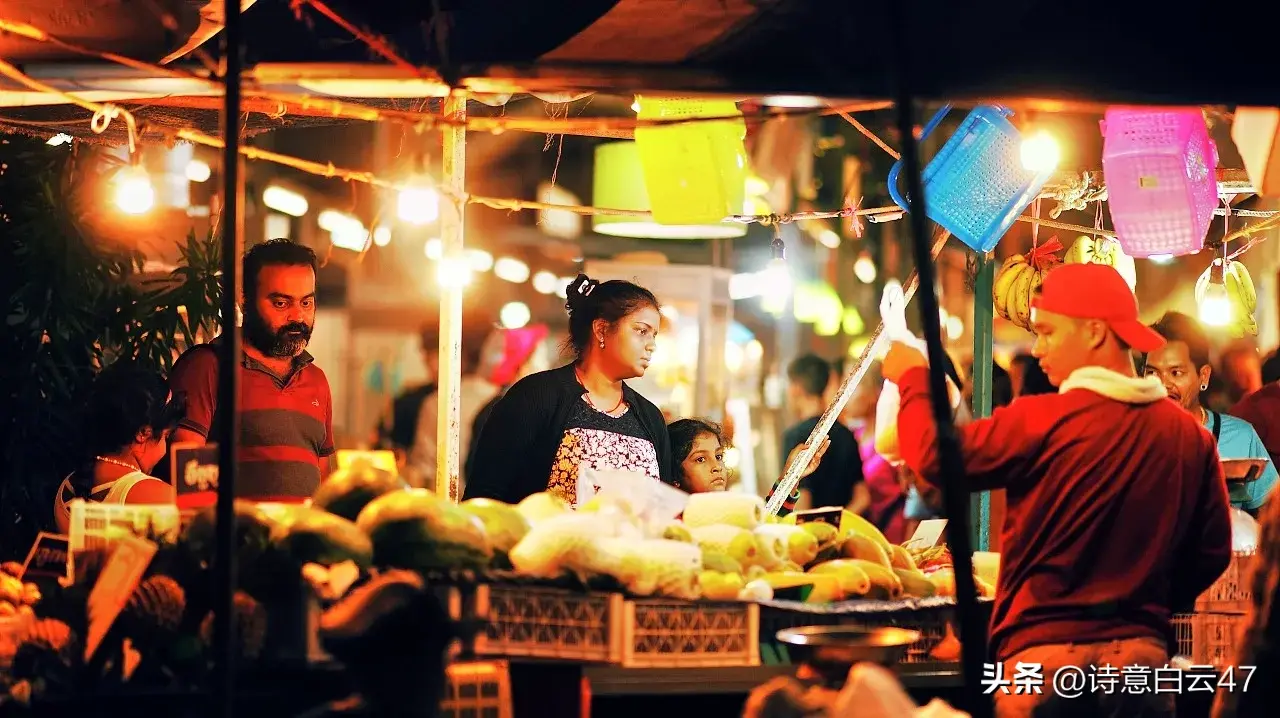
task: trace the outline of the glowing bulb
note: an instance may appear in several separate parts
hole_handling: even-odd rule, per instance
[[[46,143],[48,146],[58,146],[64,144],[73,142],[74,138],[68,134],[62,133],[58,133],[51,137]]]
[[[953,341],[960,339],[963,335],[964,331],[964,324],[960,317],[954,315],[947,318],[945,325],[945,330],[949,339]]]
[[[1051,172],[1057,168],[1060,160],[1060,149],[1056,140],[1048,133],[1044,131],[1039,131],[1023,139],[1020,146],[1020,157],[1022,166],[1027,170],[1038,174]]]
[[[211,175],[211,167],[205,162],[197,159],[193,159],[186,165],[185,172],[187,179],[192,182],[201,183],[207,181]]]
[[[500,310],[499,317],[502,326],[508,329],[520,329],[527,325],[531,318],[531,313],[529,307],[521,301],[506,303]]]
[[[817,241],[824,246],[830,249],[835,249],[839,247],[841,242],[840,236],[834,231],[830,229],[823,229],[817,236]]]
[[[540,294],[551,294],[557,292],[557,284],[559,280],[555,274],[544,270],[534,274],[532,281],[533,288]]]
[[[379,226],[374,230],[373,237],[373,241],[376,246],[383,247],[388,245],[392,236],[392,232],[389,227]]]
[[[477,249],[469,249],[466,253],[468,263],[471,269],[476,272],[484,272],[489,270],[493,267],[494,261],[492,255],[485,250]]]
[[[461,259],[447,258],[441,258],[437,266],[437,280],[442,287],[451,288],[461,288],[470,284],[472,277],[471,267],[465,257]]]
[[[853,270],[856,278],[861,282],[869,284],[875,281],[877,274],[877,269],[874,262],[868,253],[864,252],[859,255],[854,264]]]
[[[1233,313],[1230,301],[1225,286],[1221,283],[1210,281],[1205,288],[1203,296],[1198,303],[1198,315],[1201,322],[1210,326],[1225,326],[1231,322]]]
[[[303,195],[280,186],[273,185],[267,187],[263,193],[263,204],[269,208],[296,217],[301,217],[307,214],[309,207],[308,200]],[[332,223],[335,215],[330,214],[325,222]],[[336,220],[340,225],[343,220]]]
[[[735,374],[740,371],[744,363],[745,357],[745,353],[743,347],[730,341],[726,343],[724,357],[725,366],[731,374]]]
[[[633,112],[639,113],[641,108],[638,96],[633,102],[630,107]]]
[[[514,283],[521,283],[525,281],[529,278],[530,272],[527,264],[519,260],[508,257],[503,257],[496,260],[493,267],[494,275],[503,280]]]
[[[1149,255],[1148,259],[1154,263],[1163,265],[1171,263],[1175,259],[1174,255],[1168,254]]]
[[[139,215],[147,212],[154,206],[155,198],[155,190],[145,169],[135,166],[124,168],[116,177],[115,201],[120,210],[129,215]]]
[[[426,257],[431,260],[440,260],[443,255],[442,243],[440,238],[429,238],[424,245],[424,252]]]
[[[440,197],[438,191],[433,187],[425,185],[414,185],[401,190],[398,195],[397,208],[398,218],[413,225],[425,225],[435,222],[439,216],[439,207]]]
[[[792,292],[792,279],[789,267],[784,258],[775,258],[770,260],[764,271],[760,274],[761,286],[762,306],[771,313],[780,313],[784,308],[787,300]]]

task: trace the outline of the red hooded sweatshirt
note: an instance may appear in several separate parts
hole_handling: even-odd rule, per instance
[[[1222,574],[1231,559],[1231,537],[1227,490],[1212,435],[1189,414],[1168,399],[1158,382],[1127,377],[1095,366],[1073,372],[1057,394],[1022,397],[984,419],[957,428],[970,490],[1007,489],[1007,512],[1002,531],[1002,558],[991,626],[991,656],[1000,661],[1035,645],[1096,642],[1145,636],[1165,641],[1174,652],[1171,613],[1190,604]],[[899,437],[901,457],[920,476],[935,484],[940,480],[927,370],[919,367],[902,376]]]

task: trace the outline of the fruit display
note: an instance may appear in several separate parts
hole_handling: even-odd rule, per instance
[[[1220,258],[1214,260],[1199,277],[1195,286],[1195,300],[1200,304],[1204,299],[1214,268],[1222,267],[1222,279],[1232,315],[1225,327],[1228,334],[1235,338],[1240,338],[1257,335],[1259,328],[1255,314],[1257,307],[1257,295],[1250,273],[1243,263],[1235,260],[1224,260]]]
[[[1082,235],[1074,241],[1063,257],[1063,263],[1100,264],[1113,267],[1125,280],[1131,290],[1136,290],[1136,268],[1134,259],[1123,252],[1119,242],[1112,238],[1103,236],[1095,237]]]
[[[41,601],[41,590],[33,583],[25,583],[18,578],[22,570],[21,564],[9,562],[0,566],[0,619],[16,615],[32,615],[34,606]]]
[[[993,298],[995,310],[1001,317],[1026,330],[1031,330],[1030,305],[1031,299],[1042,284],[1045,274],[1059,263],[1054,252],[1062,247],[1055,238],[1033,249],[1025,255],[1017,254],[1006,259],[995,277],[993,285]]]

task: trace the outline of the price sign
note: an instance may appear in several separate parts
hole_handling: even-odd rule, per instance
[[[41,579],[61,579],[69,575],[69,536],[42,531],[38,535],[23,564],[22,574],[18,577],[25,581],[33,581]]]
[[[84,660],[89,661],[130,598],[158,549],[155,543],[136,536],[127,536],[119,541],[90,592],[86,605],[88,624]]]
[[[185,443],[178,443],[171,447],[170,462],[171,482],[175,492],[175,502],[179,509],[197,508],[215,505],[218,485],[218,445],[214,443],[203,444]]]

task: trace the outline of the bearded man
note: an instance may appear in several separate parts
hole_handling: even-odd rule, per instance
[[[282,239],[272,239],[251,248],[243,259],[244,287],[239,413],[240,435],[236,497],[257,501],[300,502],[311,497],[328,471],[331,456],[335,451],[332,428],[332,398],[327,378],[306,350],[315,323],[317,257],[310,248]],[[186,412],[171,440],[204,444],[211,434],[216,437],[224,413],[217,404],[219,337],[210,343],[190,348],[175,364],[170,379],[171,388],[187,395]]]

